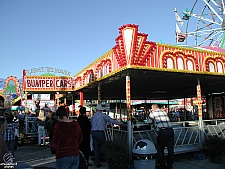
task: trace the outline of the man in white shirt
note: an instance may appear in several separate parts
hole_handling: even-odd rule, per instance
[[[149,117],[153,122],[156,129],[158,131],[157,144],[159,147],[158,153],[163,155],[159,158],[160,169],[172,169],[172,167],[174,159],[174,132],[169,118],[167,113],[164,110],[160,109],[159,108],[157,104],[153,104],[152,107],[152,111],[149,116]],[[166,146],[168,151],[168,155],[167,166],[165,163],[164,150]]]

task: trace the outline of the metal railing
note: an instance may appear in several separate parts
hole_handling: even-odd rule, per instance
[[[25,119],[25,134],[37,134],[38,132],[38,127],[36,123],[36,121],[37,117],[32,117],[26,116]]]
[[[198,121],[193,122],[193,121],[189,122],[185,121],[187,122],[181,122],[173,123],[174,135],[174,153],[177,154],[186,152],[190,152],[197,151],[201,150],[200,133],[200,131],[198,125]],[[218,119],[216,120],[204,120],[204,134],[206,140],[210,137],[220,136],[225,138],[225,119]],[[126,127],[120,128],[115,128],[109,127],[111,128],[107,128],[106,135],[107,140],[110,141],[115,141],[128,146],[128,136],[127,132]],[[132,147],[138,140],[143,139],[147,139],[151,140],[155,145],[157,141],[157,131],[153,129],[149,129],[151,130],[135,130],[132,131]],[[135,127],[135,125],[131,125],[134,130]],[[165,152],[167,153],[167,151],[165,148]]]

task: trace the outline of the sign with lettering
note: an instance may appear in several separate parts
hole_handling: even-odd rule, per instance
[[[36,73],[45,73],[43,72],[51,73],[55,73],[53,74],[57,73],[65,75],[63,76],[71,76],[70,74],[72,73],[70,72],[62,69],[47,67],[38,67],[40,68],[35,68],[27,69],[26,71],[26,75],[32,76],[30,75],[36,75]]]
[[[40,100],[40,107],[43,108],[47,102],[48,106],[49,108],[50,106],[50,108],[54,106],[54,100]],[[35,100],[26,100],[28,101],[24,100],[22,102],[22,106],[26,106],[25,105],[29,108],[33,105]]]
[[[35,100],[50,100],[50,94],[32,94],[32,99]]]
[[[25,84],[22,86],[24,86],[23,90],[26,91],[72,91],[73,87],[72,82],[72,77],[53,76],[49,77],[48,76],[44,77],[40,76],[25,76],[24,81]]]

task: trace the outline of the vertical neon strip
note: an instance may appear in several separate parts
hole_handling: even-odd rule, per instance
[[[197,82],[197,92],[198,106],[198,110],[199,122],[199,126],[198,124],[199,128],[200,136],[199,138],[200,144],[201,147],[199,148],[203,148],[204,140],[204,126],[202,116],[202,100],[201,91],[200,80],[198,77]]]
[[[79,92],[80,98],[80,105],[83,106],[84,104],[84,97],[83,92]]]
[[[98,103],[102,102],[101,101],[101,87],[99,83],[98,85]]]
[[[198,81],[197,89],[197,93],[198,105],[198,116],[202,116],[202,103],[201,90],[200,82]]]
[[[127,75],[126,78],[126,97],[127,111],[127,120],[131,120],[131,104],[130,97],[131,99],[130,90],[130,76]]]

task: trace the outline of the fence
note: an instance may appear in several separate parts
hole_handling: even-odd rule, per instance
[[[25,133],[28,134],[37,134],[38,130],[38,126],[36,124],[36,118],[38,117],[32,117],[26,116],[25,119]]]
[[[174,135],[174,153],[177,154],[181,153],[197,151],[201,150],[200,137],[200,131],[198,125],[198,121],[193,122],[193,121],[189,122],[188,121],[184,122],[181,122],[173,123]],[[223,120],[207,120],[203,121],[204,123],[204,131],[205,139],[209,138],[210,137],[220,136],[225,138],[225,119]],[[129,146],[128,145],[128,136],[126,126],[122,128],[116,128],[108,127],[106,132],[106,136],[107,140],[120,142],[121,144]],[[133,129],[132,142],[132,147],[138,140],[143,139],[148,139],[152,141],[152,142],[156,144],[157,136],[157,131],[153,129],[138,129],[134,130]],[[131,128],[135,129],[135,124]],[[152,128],[149,124],[150,127],[145,127],[148,128]],[[167,150],[164,151],[167,153]]]

